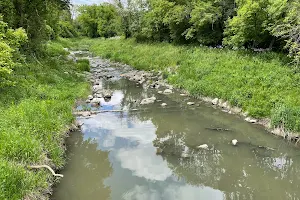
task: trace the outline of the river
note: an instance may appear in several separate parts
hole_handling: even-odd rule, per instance
[[[111,99],[101,101],[101,107],[97,108],[82,104],[78,105],[77,110],[88,107],[93,110],[119,111],[123,112],[105,112],[86,118],[77,118],[83,124],[81,132],[74,132],[67,140],[67,152],[68,162],[64,170],[60,172],[65,176],[55,188],[51,200],[122,200],[207,200],[267,200],[300,199],[300,151],[291,144],[270,134],[260,126],[246,122],[238,116],[229,114],[191,97],[180,96],[178,91],[168,95],[158,94],[156,89],[147,88],[119,76],[127,69],[111,65],[101,69],[114,75],[108,80],[103,79],[101,84],[106,88],[114,91]],[[159,100],[152,104],[140,105],[141,99],[154,96]],[[97,68],[99,59],[90,57],[93,67]],[[200,149],[196,147],[203,144],[207,144],[209,149]],[[231,144],[232,138],[239,141],[237,147]],[[225,131],[211,130],[215,128],[227,129]],[[187,102],[195,102],[195,105],[187,105]],[[162,107],[160,103],[166,103],[167,107]]]

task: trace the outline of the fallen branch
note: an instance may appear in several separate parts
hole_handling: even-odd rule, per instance
[[[275,151],[275,150],[276,149],[265,146],[258,146],[258,148],[260,148],[268,150]]]
[[[118,112],[133,111],[138,111],[138,109],[133,109],[129,110],[107,110],[91,111],[79,111],[73,113],[76,115],[80,115],[78,116],[82,115],[84,116],[87,115],[92,115],[100,113],[113,112]]]
[[[63,175],[61,174],[56,174],[52,168],[47,165],[36,165],[32,166],[28,166],[28,168],[32,169],[36,169],[45,168],[49,170],[52,174],[53,176],[58,177],[63,177]]]
[[[220,131],[232,131],[230,129],[218,128],[205,128],[209,130]]]

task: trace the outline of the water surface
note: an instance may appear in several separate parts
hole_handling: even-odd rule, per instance
[[[125,110],[121,112],[105,112],[88,119],[80,119],[84,124],[81,132],[74,132],[67,141],[68,153],[68,163],[66,167],[61,173],[65,176],[57,186],[51,200],[122,200],[197,200],[201,199],[216,200],[228,199],[233,200],[267,200],[300,199],[300,152],[292,145],[267,133],[262,127],[245,122],[237,116],[231,115],[189,97],[182,97],[177,93],[169,95],[157,94],[157,90],[147,88],[117,77],[107,81],[103,80],[103,87],[114,90],[114,95],[110,101],[102,101],[101,110]],[[142,98],[154,96],[160,101],[150,105],[138,105]],[[211,150],[200,150],[195,147],[202,144],[208,144]],[[241,144],[235,147],[230,144],[231,139],[237,139]],[[218,127],[231,130],[229,131],[216,131],[208,129]],[[112,73],[117,74],[123,71],[117,68],[109,68]],[[187,101],[196,101],[196,106],[188,106]],[[165,109],[159,105],[163,102],[169,104]],[[163,151],[161,154],[157,155],[157,147]],[[261,146],[275,149],[274,151],[263,148]],[[137,111],[130,111],[133,109],[140,109]]]

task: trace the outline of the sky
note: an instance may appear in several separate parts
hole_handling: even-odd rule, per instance
[[[108,0],[71,0],[72,4],[76,5],[85,4],[91,5],[92,4],[98,4],[104,2],[108,2]]]

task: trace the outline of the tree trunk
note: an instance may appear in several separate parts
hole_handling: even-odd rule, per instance
[[[271,41],[269,46],[269,50],[271,50],[273,47],[275,40],[274,36]]]

